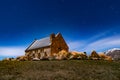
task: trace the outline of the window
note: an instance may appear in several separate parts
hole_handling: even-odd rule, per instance
[[[39,51],[43,52],[45,50],[43,48]]]
[[[38,53],[40,53],[40,50],[38,50]]]
[[[35,58],[35,54],[31,55],[34,57],[32,58]]]
[[[61,51],[62,49],[63,48],[59,47],[58,50]]]

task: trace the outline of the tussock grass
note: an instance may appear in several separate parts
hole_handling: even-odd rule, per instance
[[[59,61],[0,61],[0,80],[120,80],[120,63],[119,61],[115,62],[114,60],[113,62],[98,60],[63,60]]]

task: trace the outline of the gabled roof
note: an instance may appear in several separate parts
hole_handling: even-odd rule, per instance
[[[51,45],[50,37],[45,37],[47,38],[38,39],[40,40],[35,40],[25,51],[36,49],[49,46]]]

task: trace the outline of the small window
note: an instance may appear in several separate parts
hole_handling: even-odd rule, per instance
[[[39,54],[38,52],[38,58],[42,57],[41,56],[40,52]]]
[[[62,49],[63,48],[59,47],[58,50],[61,51]]]
[[[44,52],[44,55],[47,56],[47,54],[48,53]]]
[[[34,59],[35,55],[35,54],[32,55]]]
[[[42,48],[41,51],[42,52],[45,50]]]

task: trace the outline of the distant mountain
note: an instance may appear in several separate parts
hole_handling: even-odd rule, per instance
[[[105,52],[107,56],[111,56],[113,59],[114,60],[120,60],[120,48],[114,48],[112,49],[111,49]]]

